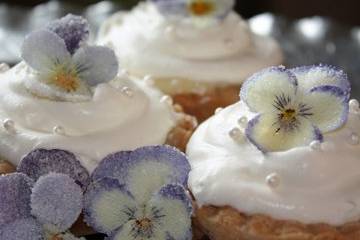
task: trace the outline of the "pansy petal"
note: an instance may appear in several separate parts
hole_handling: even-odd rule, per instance
[[[69,14],[64,17],[49,24],[46,28],[51,31],[57,34],[61,38],[63,39],[69,52],[72,54],[80,47],[81,42],[88,40],[90,30],[89,29],[89,25],[86,19],[80,16],[78,16],[71,14]]]
[[[282,129],[278,122],[278,116],[275,114],[263,114],[257,116],[250,121],[249,122],[246,131],[246,136],[260,151],[265,152],[269,152],[284,151],[290,149],[294,147],[307,145],[316,140],[322,141],[323,138],[321,132],[307,119],[303,117],[297,117],[297,124],[291,129],[286,130]]]
[[[127,222],[133,217],[136,212],[137,206],[131,194],[120,184],[118,180],[109,178],[104,178],[89,185],[89,187],[84,196],[84,213],[85,221],[92,227],[99,232],[109,234]]]
[[[240,94],[241,99],[247,104],[251,111],[258,112],[268,112],[275,108],[273,106],[277,96],[278,97],[283,96],[287,99],[294,99],[297,91],[297,80],[295,76],[289,71],[282,67],[272,67],[264,70],[251,76],[243,85]]]
[[[32,178],[35,181],[40,177],[47,174],[51,172],[62,173],[68,175],[73,178],[84,190],[90,181],[88,172],[81,164],[80,162],[73,153],[64,150],[54,149],[46,150],[48,149],[36,149],[27,154],[21,161],[16,170],[25,174]]]
[[[151,0],[156,6],[160,13],[166,16],[170,16],[181,17],[186,16],[188,15],[187,6],[187,0]]]
[[[136,222],[133,220],[128,222],[115,231],[113,234],[109,236],[106,240],[135,240],[139,239],[154,240],[169,240],[164,232],[155,230],[153,233],[153,236],[144,238],[139,238],[138,234],[139,234],[134,227],[135,224],[136,226]]]
[[[350,93],[350,83],[348,79],[347,74],[342,70],[336,68],[332,66],[320,64],[321,65],[306,66],[295,68],[290,70],[295,74],[298,80],[299,84],[299,88],[304,91],[308,91],[313,88],[325,85],[336,86],[340,88],[345,92]]]
[[[41,177],[35,184],[31,196],[31,214],[50,231],[56,233],[64,232],[65,230],[69,229],[79,216],[82,210],[82,189],[76,184],[72,178],[64,174],[52,173]]]
[[[97,179],[108,176],[119,179],[120,183],[125,184],[137,201],[144,204],[150,198],[152,193],[158,191],[163,185],[171,183],[178,183],[186,186],[190,166],[185,155],[175,148],[168,146],[148,146],[146,147],[139,148],[132,152],[121,152],[109,155],[102,161],[94,171],[92,177],[93,179]]]
[[[309,118],[320,130],[325,133],[336,129],[342,126],[346,121],[348,117],[349,109],[348,98],[347,94],[343,90],[338,87],[332,86],[321,86],[310,89],[310,93],[304,96],[304,103],[311,107],[312,114]]]
[[[60,63],[64,64],[71,60],[71,56],[67,49],[64,41],[58,36],[54,33],[46,30],[41,30],[32,33],[26,37],[23,43],[21,51],[22,57],[27,64],[34,69],[41,72],[46,72],[54,69],[55,66]]]
[[[114,51],[109,48],[101,46],[85,46],[81,48],[74,54],[73,59],[77,69],[77,71],[81,79],[86,81],[90,85],[95,85],[109,81],[115,78],[118,72],[118,62],[116,57]]]
[[[192,235],[191,230],[192,203],[190,197],[187,193],[183,186],[170,184],[165,186],[150,200],[146,210],[147,214],[156,224],[157,220],[160,224],[158,231],[162,231],[166,233],[171,239],[184,240],[190,240]]]
[[[12,222],[6,225],[2,228],[0,228],[0,239],[5,240],[42,240],[44,239],[44,235],[42,227],[35,219],[31,218],[26,218],[22,219],[19,219]]]
[[[31,188],[33,183],[33,181],[25,175],[20,173],[13,173],[6,175],[1,175],[0,178],[0,227],[7,223],[8,223],[17,219],[29,217],[31,212],[30,203]]]

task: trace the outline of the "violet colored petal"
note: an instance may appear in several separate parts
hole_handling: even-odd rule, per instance
[[[190,196],[186,191],[183,186],[174,184],[170,184],[161,188],[159,192],[153,196],[148,205],[146,209],[146,215],[155,222],[159,224],[157,231],[161,231],[165,233],[172,239],[190,240],[192,235],[191,232],[191,218],[193,210],[192,203]]]
[[[74,180],[67,175],[58,173],[51,173],[41,177],[35,184],[31,196],[31,213],[36,219],[48,229],[55,233],[60,233],[69,229],[79,216],[82,210],[82,203],[83,199],[82,190],[74,181]]]
[[[90,180],[89,175],[86,169],[82,166],[80,162],[73,153],[64,150],[54,149],[49,150],[45,149],[36,149],[31,152],[24,157],[21,161],[16,170],[23,173],[27,175],[36,181],[40,176],[45,175],[51,172],[62,173],[68,175],[73,178],[84,190],[88,184]]]
[[[30,217],[28,218],[18,219],[8,224],[1,228],[0,229],[0,239],[3,240],[45,240],[44,235],[42,227],[36,220]]]
[[[21,55],[24,60],[29,66],[38,71],[42,72],[46,72],[53,71],[57,65],[67,63],[71,61],[71,56],[67,49],[64,41],[54,33],[46,30],[42,30],[33,32],[26,37],[23,43],[21,51]]]
[[[72,54],[79,48],[82,42],[87,41],[90,32],[89,27],[87,20],[80,16],[78,16],[71,14],[69,14],[64,17],[51,23],[47,27],[47,29],[55,33],[64,40],[68,51]]]
[[[117,179],[109,178],[103,178],[90,184],[84,196],[84,217],[87,224],[99,232],[109,234],[130,220],[136,215],[137,207],[133,198],[123,185],[121,185]]]
[[[17,219],[25,218],[30,217],[31,208],[30,207],[30,199],[31,189],[33,181],[25,175],[21,173],[11,173],[13,174],[4,175],[0,176],[0,227]]]
[[[349,80],[347,74],[343,70],[336,67],[324,64],[317,65],[305,66],[295,68],[290,70],[295,74],[298,79],[299,83],[299,87],[305,91],[309,91],[310,89],[324,85],[336,86],[340,88],[348,95],[350,95],[351,88]]]
[[[240,96],[241,100],[247,104],[251,111],[256,112],[267,112],[271,111],[274,107],[273,106],[277,96],[283,96],[292,100],[296,99],[297,89],[298,84],[295,76],[291,72],[287,70],[283,67],[270,67],[252,75],[250,78],[245,81],[240,92]]]
[[[304,103],[311,107],[312,115],[308,117],[312,122],[315,125],[324,133],[335,130],[343,126],[346,122],[348,118],[349,112],[349,98],[347,93],[340,88],[335,86],[318,86],[311,89],[308,94],[304,96]]]
[[[86,81],[88,84],[92,86],[112,80],[116,77],[119,68],[118,61],[115,55],[114,51],[109,48],[101,46],[86,46],[81,48],[74,54],[73,58],[78,74],[81,79]]]
[[[148,201],[152,193],[158,191],[162,185],[173,183],[178,183],[185,186],[187,183],[190,166],[186,156],[174,147],[166,146],[161,146],[150,146],[139,148],[132,152],[121,152],[109,155],[104,159],[102,161],[94,171],[92,177],[94,179],[98,179],[106,176],[118,179],[121,184],[125,184],[134,197],[139,203]]]

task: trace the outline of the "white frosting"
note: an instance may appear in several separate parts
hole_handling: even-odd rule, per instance
[[[23,62],[12,69],[0,75],[0,120],[10,119],[15,122],[16,134],[8,133],[4,128],[0,127],[0,156],[16,165],[24,155],[35,148],[58,148],[71,151],[79,155],[84,166],[91,171],[96,167],[97,162],[110,153],[122,150],[128,150],[147,145],[163,144],[169,132],[176,124],[176,117],[171,107],[167,104],[160,101],[162,95],[156,90],[146,85],[141,81],[135,81],[126,76],[118,77],[112,82],[98,85],[93,89],[94,95],[90,101],[76,103],[55,101],[34,97],[26,88],[24,82],[36,76],[31,73]],[[61,126],[65,131],[65,135],[53,134],[54,126]],[[132,92],[129,97],[122,89],[127,86]]]
[[[337,225],[360,219],[360,144],[350,144],[352,133],[360,134],[360,114],[350,113],[348,121],[344,127],[334,132],[326,134],[320,151],[309,146],[299,147],[286,151],[263,154],[245,138],[235,141],[229,136],[229,132],[237,125],[243,134],[245,128],[238,126],[238,119],[245,116],[250,120],[255,114],[250,112],[245,104],[240,102],[225,109],[202,124],[194,134],[188,144],[187,151],[192,168],[189,180],[189,185],[199,205],[212,205],[221,206],[228,205],[248,214],[266,214],[277,219],[296,220],[305,223],[325,223]],[[266,183],[267,176],[277,174],[280,186],[273,188]]]
[[[282,60],[281,50],[273,39],[256,35],[251,32],[247,24],[235,11],[228,15],[224,21],[211,23],[208,27],[195,25],[189,19],[171,20],[161,15],[151,2],[141,4],[130,12],[119,12],[103,24],[98,37],[98,42],[114,48],[120,60],[121,65],[127,69],[133,74],[141,76],[150,75],[156,78],[173,78],[186,79],[203,82],[228,83],[239,84],[252,73],[267,66],[280,64]]]

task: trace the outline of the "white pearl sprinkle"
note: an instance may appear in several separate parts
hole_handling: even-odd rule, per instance
[[[220,107],[215,110],[215,114],[221,113],[220,112],[224,109]]]
[[[267,184],[270,188],[277,188],[280,184],[280,178],[277,173],[272,173],[268,175],[265,180]]]
[[[233,140],[237,141],[241,141],[243,139],[243,135],[240,129],[236,127],[234,128],[231,130],[230,129],[229,135]]]
[[[53,133],[59,135],[65,135],[65,129],[61,126],[58,125],[53,128]]]
[[[121,69],[118,74],[119,78],[120,77],[128,76],[129,74],[129,72],[125,69]]]
[[[317,140],[314,141],[313,140],[310,144],[310,147],[314,150],[321,150],[321,142]]]
[[[167,28],[166,26],[165,33],[168,37],[174,37],[175,35],[175,28],[172,26],[168,26]]]
[[[245,116],[242,117],[238,119],[238,123],[241,127],[245,128],[247,126],[248,122],[248,118]]]
[[[150,86],[154,85],[154,80],[152,76],[150,75],[146,75],[143,79],[148,86]]]
[[[15,129],[15,122],[13,120],[9,119],[5,119],[3,122],[3,126],[6,131],[10,133],[14,133],[16,132]]]
[[[351,99],[349,103],[350,111],[354,113],[360,113],[359,104],[358,100],[354,99]]]
[[[349,143],[352,145],[358,145],[360,142],[359,135],[356,133],[351,133],[349,140]]]
[[[124,95],[131,98],[132,96],[133,98],[134,93],[132,89],[128,87],[126,87],[126,86],[122,88],[121,91]]]
[[[173,105],[173,100],[169,95],[166,95],[162,96],[162,97],[160,101],[161,103],[165,103],[169,105],[169,106]]]
[[[1,63],[0,66],[0,73],[2,73],[8,71],[10,69],[9,65],[5,63]]]

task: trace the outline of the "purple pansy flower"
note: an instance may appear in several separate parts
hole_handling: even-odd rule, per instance
[[[187,182],[190,167],[185,155],[174,148],[167,146],[150,146],[131,151],[120,152],[112,154],[105,158],[94,171],[92,175],[92,182],[86,192],[84,198],[84,209],[85,221],[92,227],[99,232],[107,234],[109,240],[116,240],[147,239],[152,240],[165,239],[192,240],[191,225],[192,202],[184,187]]]
[[[50,24],[46,29],[42,30],[36,31],[27,36],[22,46],[22,57],[27,64],[34,70],[37,76],[36,81],[28,81],[27,86],[30,91],[39,96],[62,101],[69,101],[88,100],[91,96],[91,92],[89,86],[94,86],[98,84],[112,80],[116,75],[118,71],[118,62],[114,52],[108,48],[100,46],[89,46],[85,44],[89,34],[89,28],[86,20],[80,17],[72,15],[67,16]]]
[[[152,0],[156,5],[160,12],[166,16],[190,17],[199,18],[214,18],[221,19],[225,18],[228,14],[233,8],[235,4],[235,0]]]
[[[246,134],[249,140],[259,148],[262,152],[273,151],[280,151],[287,150],[294,147],[308,144],[314,141],[323,141],[323,134],[340,128],[347,120],[349,108],[348,106],[350,91],[350,86],[346,74],[342,71],[326,65],[320,65],[297,68],[288,70],[283,67],[272,67],[255,74],[245,82],[240,93],[242,99],[252,111],[259,114],[250,121],[246,129]]]
[[[0,176],[0,218],[0,239],[15,240],[51,240],[56,239],[71,240],[82,239],[72,235],[68,230],[77,219],[82,211],[83,191],[81,187],[86,187],[88,175],[86,171],[70,153],[60,150],[35,150],[27,155],[20,163],[18,167],[19,172],[6,175]],[[56,158],[58,165],[53,164]]]

